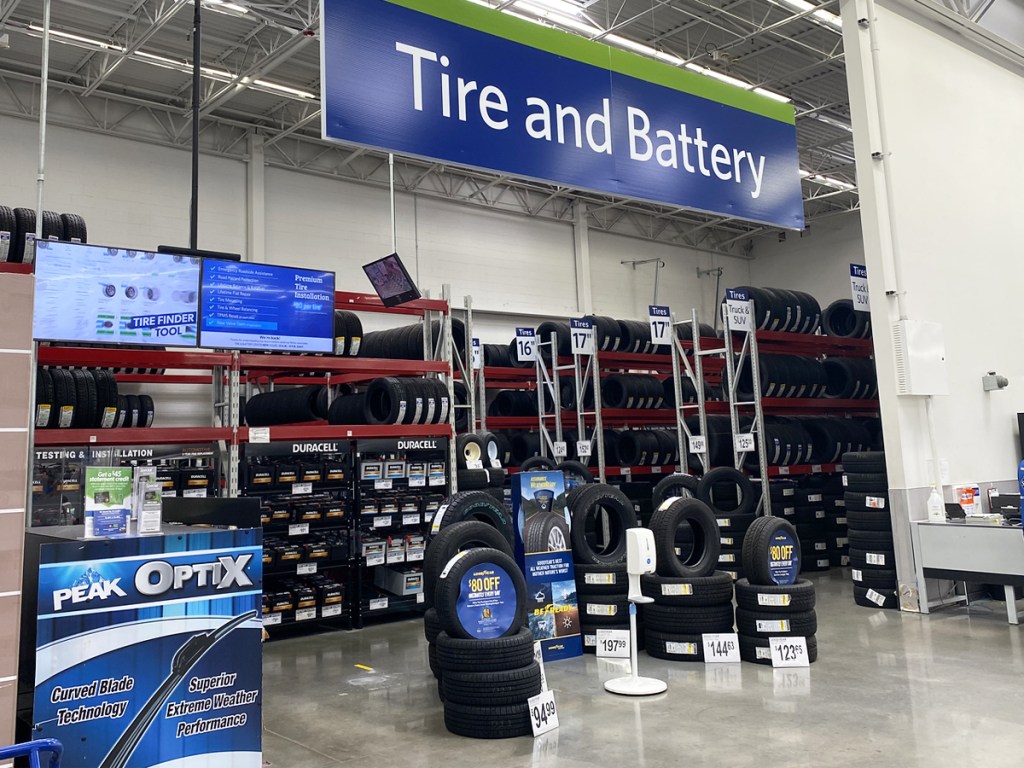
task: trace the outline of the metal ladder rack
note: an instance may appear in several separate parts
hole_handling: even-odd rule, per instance
[[[753,407],[753,418],[751,429],[757,444],[759,467],[762,491],[758,509],[766,515],[772,515],[771,507],[762,403],[757,332],[755,328],[745,332],[742,345],[738,353],[734,351],[733,333],[729,326],[726,306],[723,302],[726,375],[725,395],[728,403],[733,440],[734,467],[741,471],[748,450],[737,451],[737,436],[741,434],[739,426],[739,409]],[[745,362],[750,366],[752,379],[753,401],[737,401],[738,376]],[[753,299],[749,301],[751,322],[756,318]]]
[[[561,396],[559,372],[571,370],[573,366],[560,366],[558,362],[558,344],[557,335],[552,332],[547,342],[538,336],[535,346],[536,392],[538,407],[538,425],[541,442],[539,455],[555,458],[555,442],[563,443]],[[546,347],[550,352],[551,367],[548,371],[542,352]],[[549,395],[553,413],[548,412],[545,392]],[[552,440],[550,425],[553,422],[555,436]]]
[[[707,436],[706,394],[704,384],[703,357],[713,354],[721,354],[721,349],[702,350],[696,310],[692,308],[690,320],[675,321],[673,316],[671,346],[678,448],[680,468],[683,473],[689,473],[688,458],[690,451],[691,437],[703,436],[702,451],[692,451],[700,458],[704,471],[710,470]],[[693,361],[692,366],[675,329],[690,326],[693,345]],[[697,395],[697,403],[683,403],[682,380],[684,368],[686,375],[694,385]],[[699,422],[699,435],[694,435],[685,421],[686,411],[697,410]]]
[[[606,483],[606,465],[600,379],[599,355],[595,341],[591,355],[574,355],[573,360],[574,381],[576,394],[576,415],[578,442],[590,442],[592,457],[596,443],[599,482]],[[588,384],[593,388],[594,411],[586,411],[585,397]],[[589,438],[586,437],[586,419],[589,415],[594,418],[594,428]],[[583,356],[587,358],[586,365],[582,361]]]

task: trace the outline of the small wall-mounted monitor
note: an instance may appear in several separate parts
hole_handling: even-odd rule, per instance
[[[36,245],[33,335],[36,340],[112,344],[194,347],[197,343],[200,259],[179,254],[159,253],[87,244],[40,240]]]
[[[200,287],[200,346],[207,348],[291,352],[334,352],[335,273],[265,264],[204,259]]]
[[[396,252],[365,265],[363,269],[377,294],[386,307],[393,307],[420,298],[421,294]]]

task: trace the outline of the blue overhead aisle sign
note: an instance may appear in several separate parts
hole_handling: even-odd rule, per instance
[[[463,0],[324,0],[322,19],[322,117],[324,138],[610,194],[674,205],[794,229],[804,226],[793,107],[787,104],[660,62],[519,19]]]

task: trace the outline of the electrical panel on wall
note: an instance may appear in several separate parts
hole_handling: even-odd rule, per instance
[[[893,334],[897,380],[897,391],[899,395],[929,396],[949,394],[948,378],[943,327],[938,323],[914,320],[900,320],[893,324]]]

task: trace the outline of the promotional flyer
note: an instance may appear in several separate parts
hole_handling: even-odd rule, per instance
[[[527,584],[529,626],[536,640],[540,641],[545,661],[582,655],[582,643],[570,538],[570,520],[565,501],[565,482],[561,471],[519,473],[513,479],[513,501],[516,524],[516,554]]]
[[[58,738],[64,745],[63,766],[88,768],[261,768],[261,530],[241,530],[43,545],[40,554],[34,706],[35,736]]]

